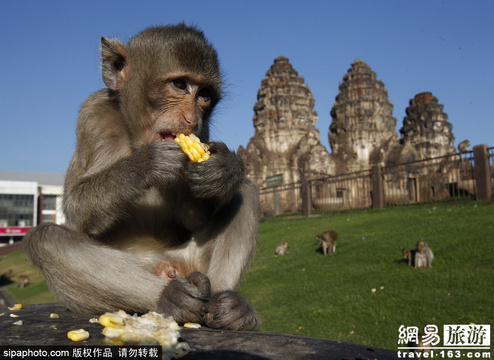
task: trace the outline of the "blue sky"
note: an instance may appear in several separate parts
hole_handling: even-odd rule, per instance
[[[0,2],[0,110],[0,170],[23,171],[65,172],[75,147],[75,128],[80,105],[87,96],[104,86],[101,77],[99,54],[100,36],[117,37],[125,41],[147,26],[183,22],[196,25],[203,30],[218,51],[227,86],[227,96],[217,109],[213,119],[212,139],[224,141],[233,150],[246,145],[254,134],[253,109],[261,81],[277,56],[287,56],[295,70],[304,77],[315,98],[321,142],[329,151],[328,130],[331,120],[330,111],[338,91],[339,84],[355,59],[362,58],[385,84],[400,129],[410,99],[420,92],[431,91],[438,99],[453,126],[455,145],[467,138],[474,144],[494,145],[493,103],[494,99],[494,1],[418,0],[398,0],[246,1],[148,1],[44,1],[6,0]]]

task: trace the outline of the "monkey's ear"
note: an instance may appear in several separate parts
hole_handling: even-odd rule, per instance
[[[128,69],[128,54],[124,46],[120,41],[113,39],[109,39],[105,37],[101,37],[101,44],[102,68],[102,78],[107,87],[113,90],[122,90],[124,86],[124,82]]]

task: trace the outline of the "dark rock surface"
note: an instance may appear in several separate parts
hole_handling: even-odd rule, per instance
[[[199,329],[181,329],[182,341],[187,342],[193,350],[183,359],[281,359],[286,360],[295,359],[384,359],[397,359],[397,352],[367,346],[320,339],[259,331],[249,332],[225,331],[203,328]],[[0,316],[0,350],[3,352],[20,345],[25,348],[41,346],[61,346],[72,347],[95,346],[108,346],[103,343],[102,326],[97,323],[89,323],[89,317],[74,314],[59,304],[40,304],[24,306],[22,310],[14,311],[5,310],[5,315]],[[89,339],[82,342],[73,342],[67,338],[67,331],[83,328],[91,334]],[[58,313],[59,319],[50,318],[50,313]],[[17,326],[12,323],[22,319],[23,325]],[[11,312],[20,316],[15,318],[10,317]]]

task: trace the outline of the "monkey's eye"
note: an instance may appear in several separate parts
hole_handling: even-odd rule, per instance
[[[199,90],[198,96],[204,101],[210,101],[212,97],[212,90],[209,88],[203,88]]]
[[[176,79],[171,82],[172,86],[178,90],[180,90],[185,91],[187,88],[187,83],[184,79],[180,78],[178,79]]]

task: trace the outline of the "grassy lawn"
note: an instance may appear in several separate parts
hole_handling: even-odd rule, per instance
[[[357,212],[307,218],[279,218],[261,223],[259,246],[255,257],[241,285],[240,291],[251,301],[263,319],[263,330],[345,341],[396,350],[400,325],[422,327],[428,324],[437,325],[440,330],[443,324],[494,324],[494,301],[493,297],[494,273],[494,203],[469,202],[462,204],[434,204]],[[0,272],[13,268],[15,281],[20,274],[29,276],[33,284],[24,289],[17,289],[14,284],[7,286],[12,295],[24,304],[54,301],[41,276],[28,262],[23,251],[17,251],[0,260]],[[432,269],[414,269],[401,260],[401,248],[406,247],[413,248],[417,240],[425,240],[434,251],[435,257]],[[340,233],[336,253],[331,257],[323,257],[314,238],[318,234],[331,228]],[[274,257],[274,249],[282,241],[290,242],[290,251],[286,256]]]
[[[19,302],[25,305],[30,304],[54,302],[55,300],[50,292],[42,274],[28,261],[25,251],[19,250],[8,255],[4,258],[0,260],[0,273],[4,273],[10,269],[14,271],[11,279],[13,283],[6,286],[7,289],[12,296]],[[17,288],[16,285],[20,275],[28,276],[31,284],[24,288]]]
[[[249,298],[263,319],[263,330],[295,334],[363,344],[396,350],[400,325],[422,327],[428,324],[437,325],[440,330],[443,324],[494,324],[494,301],[493,297],[494,273],[494,203],[469,203],[462,204],[437,204],[394,208],[307,218],[282,218],[261,223],[259,247],[252,264],[241,285],[241,292]],[[414,248],[416,240],[425,240],[434,251],[435,257],[432,269],[416,269],[401,261],[401,249],[405,247]],[[336,252],[332,257],[323,257],[314,238],[317,234],[333,228],[340,234]],[[280,257],[273,256],[276,245],[284,241],[290,242],[290,253]]]

